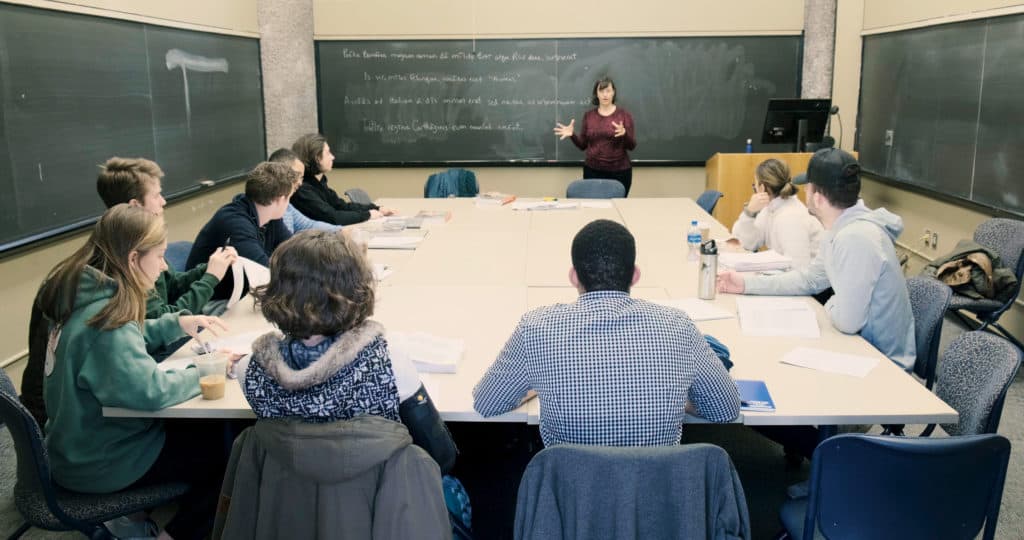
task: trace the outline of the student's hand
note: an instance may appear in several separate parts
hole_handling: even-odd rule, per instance
[[[746,207],[749,212],[755,214],[759,212],[767,206],[770,201],[770,196],[765,190],[763,184],[757,183],[756,192],[751,197]]]
[[[381,207],[383,208],[379,208],[379,212],[384,216],[391,216],[396,214],[396,210],[389,208],[385,208]]]
[[[719,292],[727,293],[742,294],[745,292],[745,283],[744,278],[741,274],[731,270],[725,270],[717,274],[717,288]]]
[[[200,315],[185,315],[179,317],[179,325],[186,334],[199,341],[198,336],[200,330],[206,328],[215,336],[220,336],[214,328],[218,328],[224,331],[228,331],[228,327],[224,323],[219,317]]]
[[[373,219],[377,219],[382,217],[385,215],[379,210],[370,210],[369,213],[371,221]]]
[[[568,125],[564,125],[556,122],[556,126],[554,129],[554,134],[560,136],[560,141],[573,136],[574,132],[574,119],[572,119]]]
[[[621,137],[625,135],[626,131],[622,122],[618,122],[611,121],[614,128],[614,137]]]
[[[238,256],[237,252],[234,247],[218,248],[209,258],[207,266],[207,272],[215,276],[218,280],[222,280],[228,268],[237,260]]]

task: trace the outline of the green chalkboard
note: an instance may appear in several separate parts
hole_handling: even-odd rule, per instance
[[[265,156],[263,111],[258,39],[191,31],[0,3],[0,186],[4,191],[0,224],[0,253],[92,222],[105,209],[95,192],[96,167],[111,156],[144,157],[157,161],[165,171],[164,193],[169,199],[196,191],[201,180],[224,181],[236,178]]]

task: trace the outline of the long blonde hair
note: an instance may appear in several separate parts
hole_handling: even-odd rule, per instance
[[[40,294],[40,305],[43,313],[50,322],[58,327],[67,322],[73,312],[81,275],[90,267],[100,274],[99,279],[112,281],[115,291],[113,297],[87,324],[102,330],[114,329],[132,321],[143,323],[150,286],[138,270],[132,268],[129,261],[131,252],[136,251],[140,257],[166,241],[166,229],[162,218],[139,207],[127,204],[117,204],[102,215],[85,244],[57,266],[48,274]]]

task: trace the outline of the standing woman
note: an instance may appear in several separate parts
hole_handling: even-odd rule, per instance
[[[180,499],[179,509],[159,538],[202,538],[210,532],[224,466],[222,430],[213,439],[198,426],[188,427],[149,418],[104,418],[102,407],[122,407],[153,412],[199,395],[198,371],[193,367],[161,371],[146,350],[173,342],[187,334],[195,336],[201,327],[223,326],[218,318],[167,313],[155,319],[145,319],[146,303],[165,265],[166,231],[162,218],[134,205],[120,204],[111,207],[98,221],[85,245],[55,267],[48,276],[39,294],[40,308],[49,328],[45,365],[44,395],[48,416],[45,439],[54,481],[67,489],[91,493],[105,493],[171,481],[187,481],[191,490]]]
[[[600,178],[617,180],[624,185],[626,197],[628,196],[632,181],[632,165],[627,151],[635,150],[636,142],[633,118],[629,112],[615,104],[616,90],[614,82],[606,77],[596,81],[592,93],[592,103],[596,108],[586,112],[582,122],[582,130],[579,135],[574,132],[574,118],[567,126],[557,122],[553,132],[562,139],[569,137],[578,148],[585,151],[585,159],[583,169],[583,179]]]

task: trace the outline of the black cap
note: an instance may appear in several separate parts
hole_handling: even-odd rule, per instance
[[[837,187],[848,182],[859,179],[860,167],[859,163],[852,155],[845,151],[837,148],[827,148],[816,151],[810,161],[807,172],[797,175],[791,182],[796,185],[802,185],[809,182],[818,185],[833,186]]]

